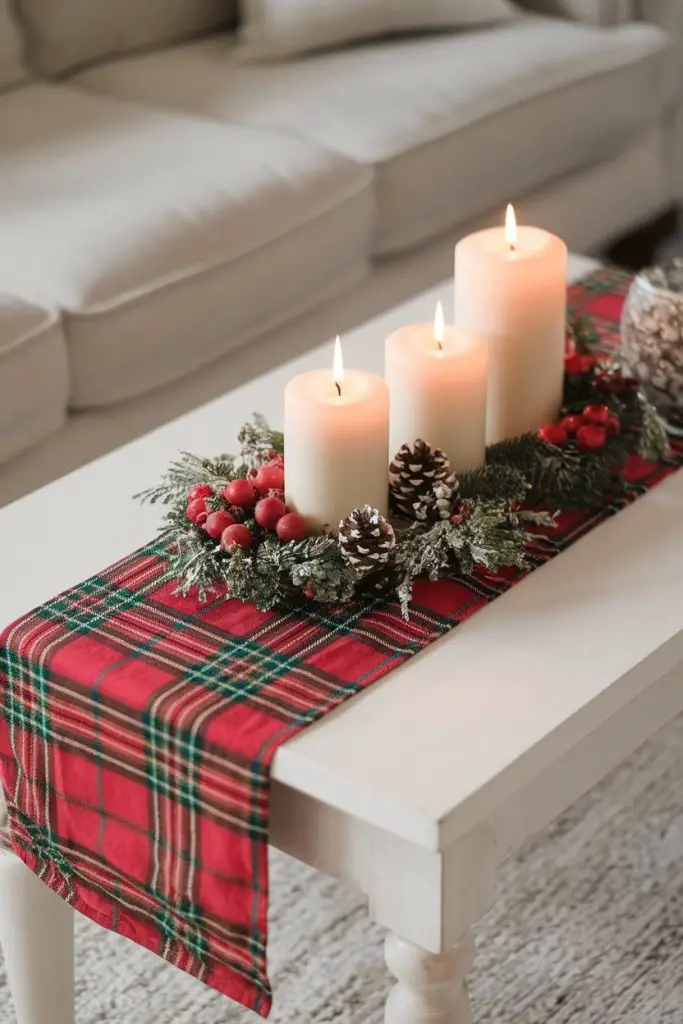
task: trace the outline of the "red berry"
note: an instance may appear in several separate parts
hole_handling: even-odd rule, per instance
[[[258,499],[256,491],[252,483],[245,479],[240,478],[232,481],[224,488],[223,495],[227,501],[243,508],[253,508]]]
[[[616,416],[610,416],[607,422],[606,427],[607,435],[612,437],[617,436],[621,433],[621,424],[619,420]]]
[[[591,371],[597,365],[597,357],[590,355],[572,354],[565,357],[565,372],[570,375],[585,374]]]
[[[196,498],[188,504],[186,514],[188,519],[192,522],[196,523],[198,522],[198,518],[202,513],[206,514],[206,502],[204,497]]]
[[[276,498],[284,503],[285,503],[285,493],[283,489],[271,489],[266,493],[266,497]]]
[[[585,407],[583,411],[583,417],[586,422],[596,425],[605,426],[610,418],[610,411],[608,406],[600,404],[593,404]]]
[[[568,434],[564,427],[559,424],[547,424],[538,429],[538,437],[543,441],[548,444],[560,447],[566,445],[568,438]]]
[[[213,494],[211,486],[207,484],[199,484],[192,487],[188,494],[187,502],[189,503],[197,499],[209,497]]]
[[[289,512],[278,521],[276,529],[277,535],[281,541],[286,542],[300,541],[304,539],[308,536],[308,527],[305,518],[296,512]]]
[[[214,539],[219,539],[227,528],[235,523],[234,517],[226,511],[222,510],[218,510],[211,513],[206,520],[205,527],[207,533]]]
[[[281,490],[284,486],[284,471],[280,466],[272,464],[268,464],[259,469],[254,481],[255,486],[259,492],[264,493],[272,489]]]
[[[626,378],[618,376],[604,378],[600,383],[602,390],[614,393],[618,393],[640,388],[639,382],[633,378]]]
[[[588,424],[581,427],[577,433],[577,443],[582,450],[590,452],[596,452],[601,450],[604,446],[606,442],[607,433],[604,427],[592,424]]]
[[[207,511],[203,510],[203,511],[199,512],[195,519],[196,525],[200,526],[204,526],[206,523],[209,515]]]
[[[563,418],[560,425],[570,437],[575,436],[580,427],[584,425],[584,421],[582,416],[577,414],[570,414]]]
[[[284,457],[283,453],[279,452],[272,448],[267,454],[267,465],[273,465],[278,466],[284,470]]]
[[[279,522],[287,512],[286,505],[276,497],[266,497],[259,501],[256,506],[254,515],[257,523],[266,530],[274,530]]]
[[[240,548],[247,549],[251,547],[253,543],[253,538],[251,533],[247,526],[242,524],[234,524],[227,527],[223,532],[221,536],[221,546],[226,552],[231,553]]]

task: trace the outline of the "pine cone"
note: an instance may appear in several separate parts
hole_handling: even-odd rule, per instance
[[[392,509],[398,516],[409,519],[416,519],[416,508],[431,500],[435,483],[448,480],[450,473],[449,461],[444,452],[439,449],[432,449],[428,443],[418,439],[412,446],[404,444],[394,458],[390,466],[391,481],[390,486],[390,493]]]
[[[340,523],[338,538],[343,557],[359,576],[365,576],[379,569],[387,563],[396,540],[393,528],[376,509],[367,505],[362,509],[356,509]]]
[[[460,482],[456,475],[452,474],[446,480],[438,481],[434,484],[431,493],[420,499],[413,507],[413,520],[424,523],[433,523],[450,518],[458,508],[461,503],[459,496],[460,490]]]

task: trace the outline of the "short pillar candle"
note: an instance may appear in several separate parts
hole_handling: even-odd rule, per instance
[[[482,333],[489,342],[489,370],[487,428],[487,442],[492,443],[532,431],[558,417],[562,404],[566,318],[567,247],[558,237],[535,227],[517,227],[513,209],[509,206],[506,228],[495,228],[467,236],[457,246],[455,252],[455,320],[458,325]]]
[[[412,444],[419,439],[445,452],[454,471],[462,471],[480,466],[484,463],[486,442],[487,344],[479,334],[444,324],[442,307],[439,303],[434,323],[404,327],[388,337],[385,350],[385,374],[391,398],[390,432],[390,450],[392,458],[404,444]]]
[[[285,489],[287,506],[304,516],[313,531],[337,530],[341,520],[355,509],[370,505],[386,516],[388,511],[389,395],[386,383],[380,378],[367,372],[343,368],[340,342],[337,338],[333,371],[322,369],[301,374],[288,383],[285,390]]]

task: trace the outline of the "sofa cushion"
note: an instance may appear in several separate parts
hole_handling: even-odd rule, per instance
[[[402,33],[489,24],[511,19],[517,13],[510,0],[429,0],[368,0],[324,0],[243,0],[243,21],[240,34],[243,41],[241,57],[257,59],[271,59],[309,51],[329,49],[364,38],[394,35]]]
[[[89,95],[58,86],[33,85],[8,93],[0,105],[0,135],[4,147],[0,170],[0,281],[5,287],[61,307],[70,360],[72,409],[101,405],[139,394],[184,375],[316,303],[328,292],[340,291],[366,272],[373,210],[371,173],[310,143],[263,130],[220,124]]]
[[[48,436],[60,427],[66,416],[68,392],[68,379],[66,346],[56,313],[9,294],[0,293],[0,463]]]
[[[107,56],[145,47],[165,44],[220,27],[235,26],[237,18],[237,0],[16,0],[18,12],[26,35],[29,62],[40,75],[54,75]]]
[[[636,4],[641,0],[516,0],[525,9],[539,13],[580,20],[597,25],[613,25],[636,20],[637,15]]]
[[[284,130],[375,169],[378,213],[374,252],[379,255],[400,252],[527,193],[553,177],[606,160],[653,122],[676,91],[676,70],[672,47],[665,33],[650,25],[634,24],[607,29],[556,19],[528,17],[507,25],[443,37],[387,42],[280,65],[244,66],[236,61],[229,46],[217,39],[100,67],[80,78],[83,87],[193,111],[226,121]]]
[[[25,74],[21,58],[21,43],[17,26],[9,6],[10,0],[0,0],[0,91],[8,86],[12,85],[24,78]]]

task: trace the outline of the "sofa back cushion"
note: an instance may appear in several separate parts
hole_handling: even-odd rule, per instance
[[[26,76],[21,59],[21,41],[17,27],[9,7],[10,0],[0,0],[0,90],[14,84]]]
[[[636,19],[636,5],[641,0],[517,0],[520,6],[537,13],[564,17],[602,26],[609,26],[621,24]],[[678,0],[671,0],[676,4]]]
[[[328,49],[370,38],[422,31],[470,28],[511,19],[515,13],[514,0],[242,0],[241,57],[248,59],[277,59],[311,51]]]
[[[28,62],[37,73],[47,76],[61,74],[83,65],[141,48],[172,43],[196,34],[235,25],[237,20],[237,0],[14,0],[25,32]]]

